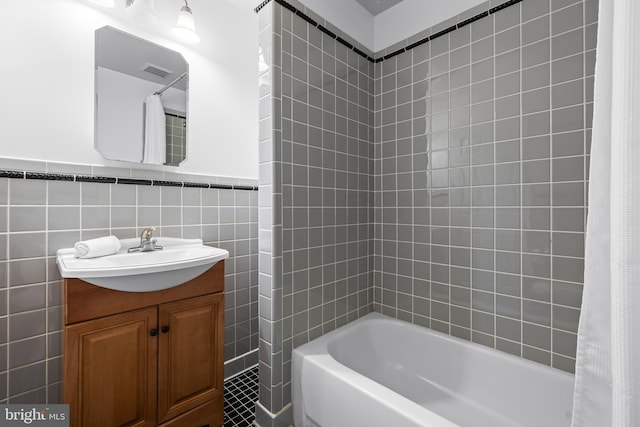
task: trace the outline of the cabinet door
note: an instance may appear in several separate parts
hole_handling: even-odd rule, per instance
[[[161,331],[160,337],[158,377],[158,422],[165,421],[222,395],[223,391],[223,334],[224,296],[220,293],[159,305],[159,327]],[[222,399],[217,399],[220,403],[220,422],[222,422]]]
[[[152,336],[150,332],[157,328],[157,307],[140,310],[75,324],[65,328],[65,356],[69,358],[65,362],[65,402],[70,404],[71,426],[93,427],[98,426],[156,426],[157,345],[159,336]]]

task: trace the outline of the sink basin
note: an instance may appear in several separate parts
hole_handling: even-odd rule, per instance
[[[139,245],[139,238],[121,240],[122,248],[118,253],[104,257],[87,259],[77,259],[73,248],[58,249],[56,262],[62,277],[67,278],[78,278],[90,283],[109,289],[131,292],[150,292],[166,289],[177,286],[200,275],[220,260],[228,258],[229,254],[227,250],[203,245],[202,239],[185,239],[165,237],[159,237],[157,243],[165,249],[148,252],[127,253],[127,249]]]

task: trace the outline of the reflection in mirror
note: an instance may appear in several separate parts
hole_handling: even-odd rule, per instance
[[[179,53],[107,26],[96,30],[95,99],[95,147],[105,159],[177,166],[186,159],[188,82],[189,78],[188,64]]]

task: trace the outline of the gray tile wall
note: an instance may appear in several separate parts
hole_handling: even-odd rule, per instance
[[[584,235],[596,36],[597,2],[590,0],[525,0],[375,66],[375,247],[374,310],[567,371],[574,370],[576,337],[583,278]]]
[[[272,411],[272,393],[282,396],[282,308],[282,216],[276,208],[282,204],[282,185],[280,179],[281,161],[275,155],[276,141],[281,141],[280,113],[276,114],[275,107],[280,102],[279,90],[274,83],[281,78],[281,68],[274,65],[273,59],[276,54],[273,44],[277,38],[274,32],[274,5],[272,1],[259,12],[259,62],[263,62],[264,69],[260,69],[259,86],[259,270],[259,401],[256,405],[256,420],[265,417],[270,420]],[[262,414],[262,406],[267,413]],[[274,361],[278,353],[280,358]]]
[[[258,329],[257,316],[257,192],[252,191],[140,186],[0,178],[0,403],[57,403],[62,401],[62,318],[61,281],[55,262],[56,249],[73,246],[76,241],[112,234],[122,238],[136,237],[143,226],[156,226],[158,235],[202,239],[208,244],[225,248],[231,253],[225,265],[225,361],[231,361],[231,369],[239,370],[257,362]],[[13,162],[5,160],[2,167],[10,166]]]
[[[272,1],[259,11],[260,45],[267,67],[260,76],[260,137],[259,258],[260,398],[256,412],[260,425],[285,425],[290,419],[290,350],[372,309],[568,371],[574,370],[576,332],[582,289],[583,249],[593,89],[597,4],[594,0],[525,0],[403,54],[373,65]],[[502,3],[491,1],[478,6],[375,55],[389,53]],[[296,0],[289,3],[362,50],[366,50]]]
[[[177,166],[185,160],[186,156],[186,120],[185,118],[170,114],[165,114],[166,122],[166,164],[169,165]]]
[[[270,54],[272,69],[262,77],[273,84],[262,92],[260,113],[261,117],[260,234],[268,243],[260,251],[260,404],[271,413],[278,413],[290,403],[290,362],[292,349],[370,311],[372,306],[371,277],[373,239],[371,190],[373,186],[373,64],[273,1],[260,12],[260,38],[263,51]]]

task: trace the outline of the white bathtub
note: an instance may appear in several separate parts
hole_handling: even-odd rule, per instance
[[[360,319],[295,349],[292,358],[292,396],[295,427],[302,427],[365,427],[454,426],[491,427],[516,426],[551,427],[570,426],[573,385],[573,375],[475,344],[372,312]]]

